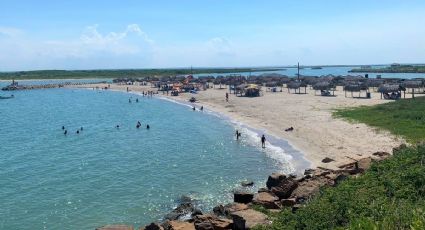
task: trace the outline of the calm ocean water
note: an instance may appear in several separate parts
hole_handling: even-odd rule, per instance
[[[293,168],[288,162],[291,157],[279,147],[261,150],[256,135],[246,129],[241,141],[234,140],[235,124],[207,112],[193,111],[188,107],[160,99],[143,97],[119,92],[67,89],[51,89],[14,92],[16,98],[0,101],[0,229],[93,229],[98,226],[113,223],[126,223],[138,226],[159,219],[177,205],[177,200],[184,194],[197,200],[200,207],[207,211],[217,204],[231,201],[233,189],[240,189],[240,182],[246,179],[256,181],[256,188],[263,186],[268,175],[274,171],[293,172]],[[142,129],[136,129],[136,121],[142,122]],[[63,135],[62,125],[69,131],[67,136]],[[79,135],[75,131],[81,127],[85,128]],[[131,95],[134,103],[127,103]],[[146,124],[150,125],[150,130],[145,129]],[[134,102],[137,96],[140,103]],[[114,128],[119,123],[120,129]]]
[[[324,67],[321,69],[314,69],[308,68],[300,69],[300,75],[313,76],[321,76],[331,74],[336,76],[341,75],[363,75],[366,73],[350,73],[349,71],[355,67],[341,67]],[[425,74],[419,73],[368,73],[370,78],[376,78],[377,75],[381,75],[382,78],[402,78],[406,79],[419,78],[425,78]],[[250,72],[237,73],[245,76],[254,75],[259,75],[265,73],[277,73],[288,76],[292,77],[296,76],[297,72],[297,68],[288,68],[285,70],[257,72],[248,73]],[[221,75],[225,76],[232,73],[224,74],[199,74],[196,76],[210,76],[208,75],[217,76]]]

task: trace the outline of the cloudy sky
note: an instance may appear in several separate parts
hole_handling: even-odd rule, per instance
[[[92,0],[88,1],[0,0],[0,71],[47,69],[95,69],[130,68],[205,67],[266,66],[289,65],[299,62],[306,65],[403,63],[425,63],[425,1],[337,0],[310,1],[262,0],[214,0],[148,1],[138,0],[104,1]]]

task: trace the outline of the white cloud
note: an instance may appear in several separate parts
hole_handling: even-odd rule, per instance
[[[129,24],[123,31],[103,33],[99,32],[98,25],[89,26],[84,29],[81,35],[69,40],[36,40],[29,37],[20,30],[10,28],[0,27],[0,70],[40,69],[63,68],[69,69],[88,68],[133,68],[147,64],[152,55],[152,48],[155,42],[136,24]]]
[[[10,27],[4,27],[0,26],[0,35],[4,35],[10,37],[14,37],[19,36],[23,34],[23,31],[19,29]]]

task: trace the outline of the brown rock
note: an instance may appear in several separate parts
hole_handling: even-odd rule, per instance
[[[275,186],[277,186],[283,181],[287,178],[287,176],[283,174],[279,173],[271,173],[273,174],[269,176],[267,181],[266,184],[267,188],[270,189]]]
[[[231,204],[224,205],[226,206],[221,205],[214,207],[213,211],[214,213],[215,214],[219,216],[228,216],[232,213],[238,211],[245,210],[249,208],[248,205],[240,203],[231,203]]]
[[[143,228],[140,229],[142,230],[163,230],[163,227],[158,224],[154,223],[152,223],[148,225]]]
[[[99,228],[96,228],[96,230],[134,230],[133,226],[123,225],[105,225],[107,226],[103,226]]]
[[[193,223],[178,221],[168,221],[163,224],[164,230],[195,230],[195,227]]]
[[[248,210],[244,210],[236,212],[235,211],[232,215],[233,221],[233,229],[236,230],[240,230],[251,229],[255,226],[260,225],[266,225],[270,224],[270,221],[268,220],[266,215],[260,212],[250,209],[246,209]]]
[[[308,199],[315,194],[319,192],[321,187],[327,185],[333,185],[333,181],[328,179],[329,178],[321,177],[316,177],[299,183],[298,187],[294,190],[291,196],[291,198],[296,198],[297,203],[298,202],[302,202]]]
[[[292,192],[297,188],[298,184],[298,182],[292,178],[288,178],[284,181],[283,181],[277,186],[271,188],[271,192],[276,195],[279,199],[285,199],[290,197]]]
[[[358,168],[359,168],[363,171],[368,170],[370,167],[372,162],[372,158],[370,157],[365,157],[367,158],[363,158],[358,161]]]
[[[327,157],[323,159],[322,162],[323,163],[329,163],[335,160],[332,159]]]
[[[254,196],[252,193],[242,192],[235,192],[234,195],[234,202],[241,203],[242,203],[246,204],[251,202]]]
[[[217,230],[223,230],[232,229],[233,221],[229,219],[219,218],[217,216],[211,215],[199,215],[201,216],[196,216],[194,220],[194,223],[196,230],[210,230],[208,229]]]
[[[280,202],[283,207],[291,207],[295,205],[296,204],[296,200],[295,198],[291,198],[289,199],[282,199]]]
[[[276,209],[280,208],[280,203],[278,203],[279,199],[278,197],[273,194],[266,192],[263,192],[255,194],[254,198],[252,202],[254,204],[260,205],[268,209]]]

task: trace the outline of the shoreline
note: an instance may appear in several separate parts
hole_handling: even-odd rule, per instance
[[[259,149],[259,151],[263,151],[267,156],[277,161],[281,164],[289,163],[290,172],[285,172],[281,171],[281,173],[301,175],[305,172],[303,171],[311,167],[311,162],[307,160],[302,152],[290,144],[288,140],[279,137],[272,134],[269,134],[267,130],[262,131],[245,123],[235,119],[232,117],[218,111],[207,108],[204,108],[204,112],[207,112],[209,116],[214,116],[227,122],[235,129],[239,127],[248,131],[245,135],[251,137],[255,136],[258,141],[262,134],[266,134],[269,148],[263,149]],[[155,94],[153,99],[164,100],[168,102],[177,104],[191,108],[194,106],[199,110],[200,106],[174,97],[159,94]],[[114,92],[126,93],[141,96],[141,92],[132,91],[126,92],[125,90],[107,89]],[[251,139],[251,146],[255,148],[261,148],[254,143]],[[284,156],[278,156],[279,152],[283,152]],[[72,88],[80,89],[84,87],[69,87]],[[287,159],[288,156],[292,159]],[[285,159],[278,159],[281,157]]]
[[[337,97],[326,97],[316,96],[312,93],[300,95],[279,92],[275,93],[265,92],[263,96],[254,98],[236,97],[231,94],[229,103],[225,103],[224,96],[227,89],[210,89],[200,91],[196,94],[183,93],[176,97],[163,94],[159,92],[158,96],[181,103],[190,104],[188,101],[191,96],[196,97],[198,101],[194,105],[203,105],[205,109],[224,115],[237,123],[246,124],[254,130],[285,140],[294,149],[301,153],[305,159],[312,164],[308,165],[313,168],[320,167],[338,170],[338,166],[345,165],[363,157],[371,156],[372,152],[385,151],[389,152],[392,148],[404,143],[403,139],[396,137],[388,132],[374,129],[363,124],[352,123],[332,116],[332,111],[337,108],[352,107],[379,104],[389,102],[379,99],[379,93],[372,92],[373,99],[364,100],[345,97],[341,89],[335,92]],[[131,92],[139,93],[158,90],[149,86],[126,85],[110,84],[110,90],[114,90],[126,92],[127,86]],[[83,88],[104,87],[108,84],[101,84],[88,86],[71,86],[75,88]],[[294,126],[294,132],[285,132],[283,128]],[[322,160],[327,157],[334,160],[328,163],[323,163]]]

